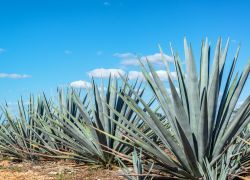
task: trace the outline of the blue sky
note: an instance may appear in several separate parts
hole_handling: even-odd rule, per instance
[[[168,0],[80,0],[25,0],[21,1],[15,0],[1,0],[0,12],[0,103],[5,101],[13,103],[21,96],[27,97],[30,93],[37,94],[44,91],[48,94],[53,94],[57,86],[66,86],[71,84],[77,86],[88,86],[89,76],[105,76],[110,72],[117,73],[117,71],[131,74],[131,78],[137,75],[138,67],[136,63],[135,55],[147,56],[154,62],[159,70],[162,70],[158,64],[158,48],[156,44],[160,43],[163,48],[167,58],[170,53],[169,42],[183,55],[183,37],[186,36],[193,46],[198,65],[201,40],[208,37],[213,49],[219,35],[224,41],[230,36],[230,51],[227,62],[231,62],[238,43],[242,44],[237,69],[243,69],[250,57],[250,28],[249,13],[250,1],[236,0],[218,1],[192,0],[194,1]],[[249,93],[249,79],[241,98],[245,98]]]

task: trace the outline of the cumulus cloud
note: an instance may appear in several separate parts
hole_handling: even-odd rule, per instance
[[[110,69],[98,68],[100,69],[95,69],[89,72],[88,73],[89,77],[104,78],[106,78],[110,76],[110,75],[114,77],[117,77],[121,76],[119,74],[125,75],[124,74],[126,73],[121,69]]]
[[[132,65],[134,66],[139,65],[138,59],[136,55],[132,53],[115,53],[114,56],[118,58],[122,59],[121,64],[124,65]],[[152,63],[155,64],[161,65],[162,63],[162,57],[160,53],[155,53],[155,54],[144,56],[143,56],[139,59],[143,62],[145,62],[147,60]],[[171,56],[164,54],[163,55],[164,59],[169,62],[173,62],[173,58]]]
[[[70,86],[75,88],[79,88],[88,89],[92,87],[91,83],[86,81],[80,80],[79,81],[75,81],[70,83]]]
[[[18,102],[7,102],[7,105],[10,106],[17,106],[18,104]],[[30,103],[30,101],[25,101],[24,100],[23,105],[29,105]]]
[[[130,80],[133,80],[138,78],[139,79],[144,79],[143,73],[138,71],[129,71],[128,76]],[[167,81],[168,79],[167,72],[164,70],[160,70],[156,71],[157,74],[162,81]],[[172,72],[170,73],[174,81],[175,80],[177,79],[177,75],[176,72]]]
[[[136,58],[136,55],[132,53],[128,53],[130,52],[126,53],[116,53],[112,55],[115,57],[124,59],[135,58]]]
[[[167,72],[164,70],[160,70],[156,71],[157,74],[162,81],[167,81],[168,79]],[[177,79],[177,75],[176,72],[170,72],[170,76],[171,75],[173,79]]]
[[[31,76],[30,75],[22,74],[14,74],[0,73],[0,78],[4,78],[19,79],[30,78]]]
[[[130,80],[139,79],[144,79],[143,73],[138,71],[129,71],[128,76],[128,77]]]
[[[2,48],[0,48],[0,54],[4,53],[6,50]]]

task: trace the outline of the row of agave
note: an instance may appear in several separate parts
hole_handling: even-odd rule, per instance
[[[177,77],[177,81],[172,77],[169,66],[161,49],[162,59],[166,67],[166,75],[168,79],[168,85],[163,83],[151,63],[140,61],[143,76],[144,80],[131,83],[126,76],[120,75],[121,81],[110,77],[106,89],[103,82],[100,87],[92,80],[92,88],[83,93],[77,89],[58,90],[58,102],[47,99],[45,95],[36,99],[31,95],[27,108],[21,99],[18,103],[18,116],[12,115],[8,109],[8,105],[2,107],[2,113],[0,129],[0,152],[2,156],[10,156],[20,160],[38,160],[42,158],[57,159],[70,159],[75,161],[101,165],[108,168],[114,165],[120,165],[128,179],[206,179],[217,180],[230,179],[243,176],[250,172],[250,150],[249,145],[250,131],[247,127],[250,122],[250,96],[247,97],[242,105],[236,109],[237,103],[250,71],[250,62],[241,74],[234,74],[239,48],[237,50],[228,72],[224,72],[229,40],[223,50],[220,38],[216,46],[211,71],[210,67],[210,46],[207,40],[202,43],[199,74],[198,75],[191,46],[189,46],[184,38],[184,48],[186,71],[182,69],[183,64],[178,54],[171,48]],[[128,166],[133,165],[133,173]]]

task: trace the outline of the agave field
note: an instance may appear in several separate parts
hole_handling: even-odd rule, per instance
[[[171,46],[171,50],[174,61],[174,66],[177,77],[170,73],[170,66],[164,58],[161,48],[162,60],[166,70],[167,84],[161,80],[151,62],[139,61],[144,79],[131,82],[126,75],[120,75],[120,78],[110,77],[108,82],[98,83],[92,79],[92,88],[84,91],[77,89],[57,89],[58,100],[54,100],[44,95],[36,97],[30,96],[28,106],[21,99],[18,103],[18,113],[12,113],[7,104],[1,107],[0,142],[0,153],[2,159],[8,157],[20,161],[27,161],[38,162],[45,159],[50,161],[65,160],[92,165],[99,165],[107,169],[118,167],[122,170],[124,178],[133,180],[156,179],[177,179],[222,180],[239,178],[246,179],[250,172],[250,96],[248,90],[248,96],[239,107],[237,103],[249,75],[250,69],[250,62],[247,63],[242,72],[234,72],[239,52],[238,48],[233,59],[226,62],[229,45],[229,39],[224,46],[219,38],[212,54],[208,40],[202,42],[200,56],[200,66],[196,67],[192,48],[184,38],[184,60],[179,56]]]

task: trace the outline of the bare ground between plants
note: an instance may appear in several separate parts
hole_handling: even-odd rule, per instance
[[[26,162],[20,162],[18,163],[7,160],[2,160],[0,163],[0,180],[86,180],[99,180],[97,179],[104,180],[121,180],[126,179],[121,176],[122,172],[118,168],[114,167],[112,170],[104,169],[100,167],[96,166],[92,166],[81,164],[77,164],[63,161],[55,162],[40,162],[36,163]]]

